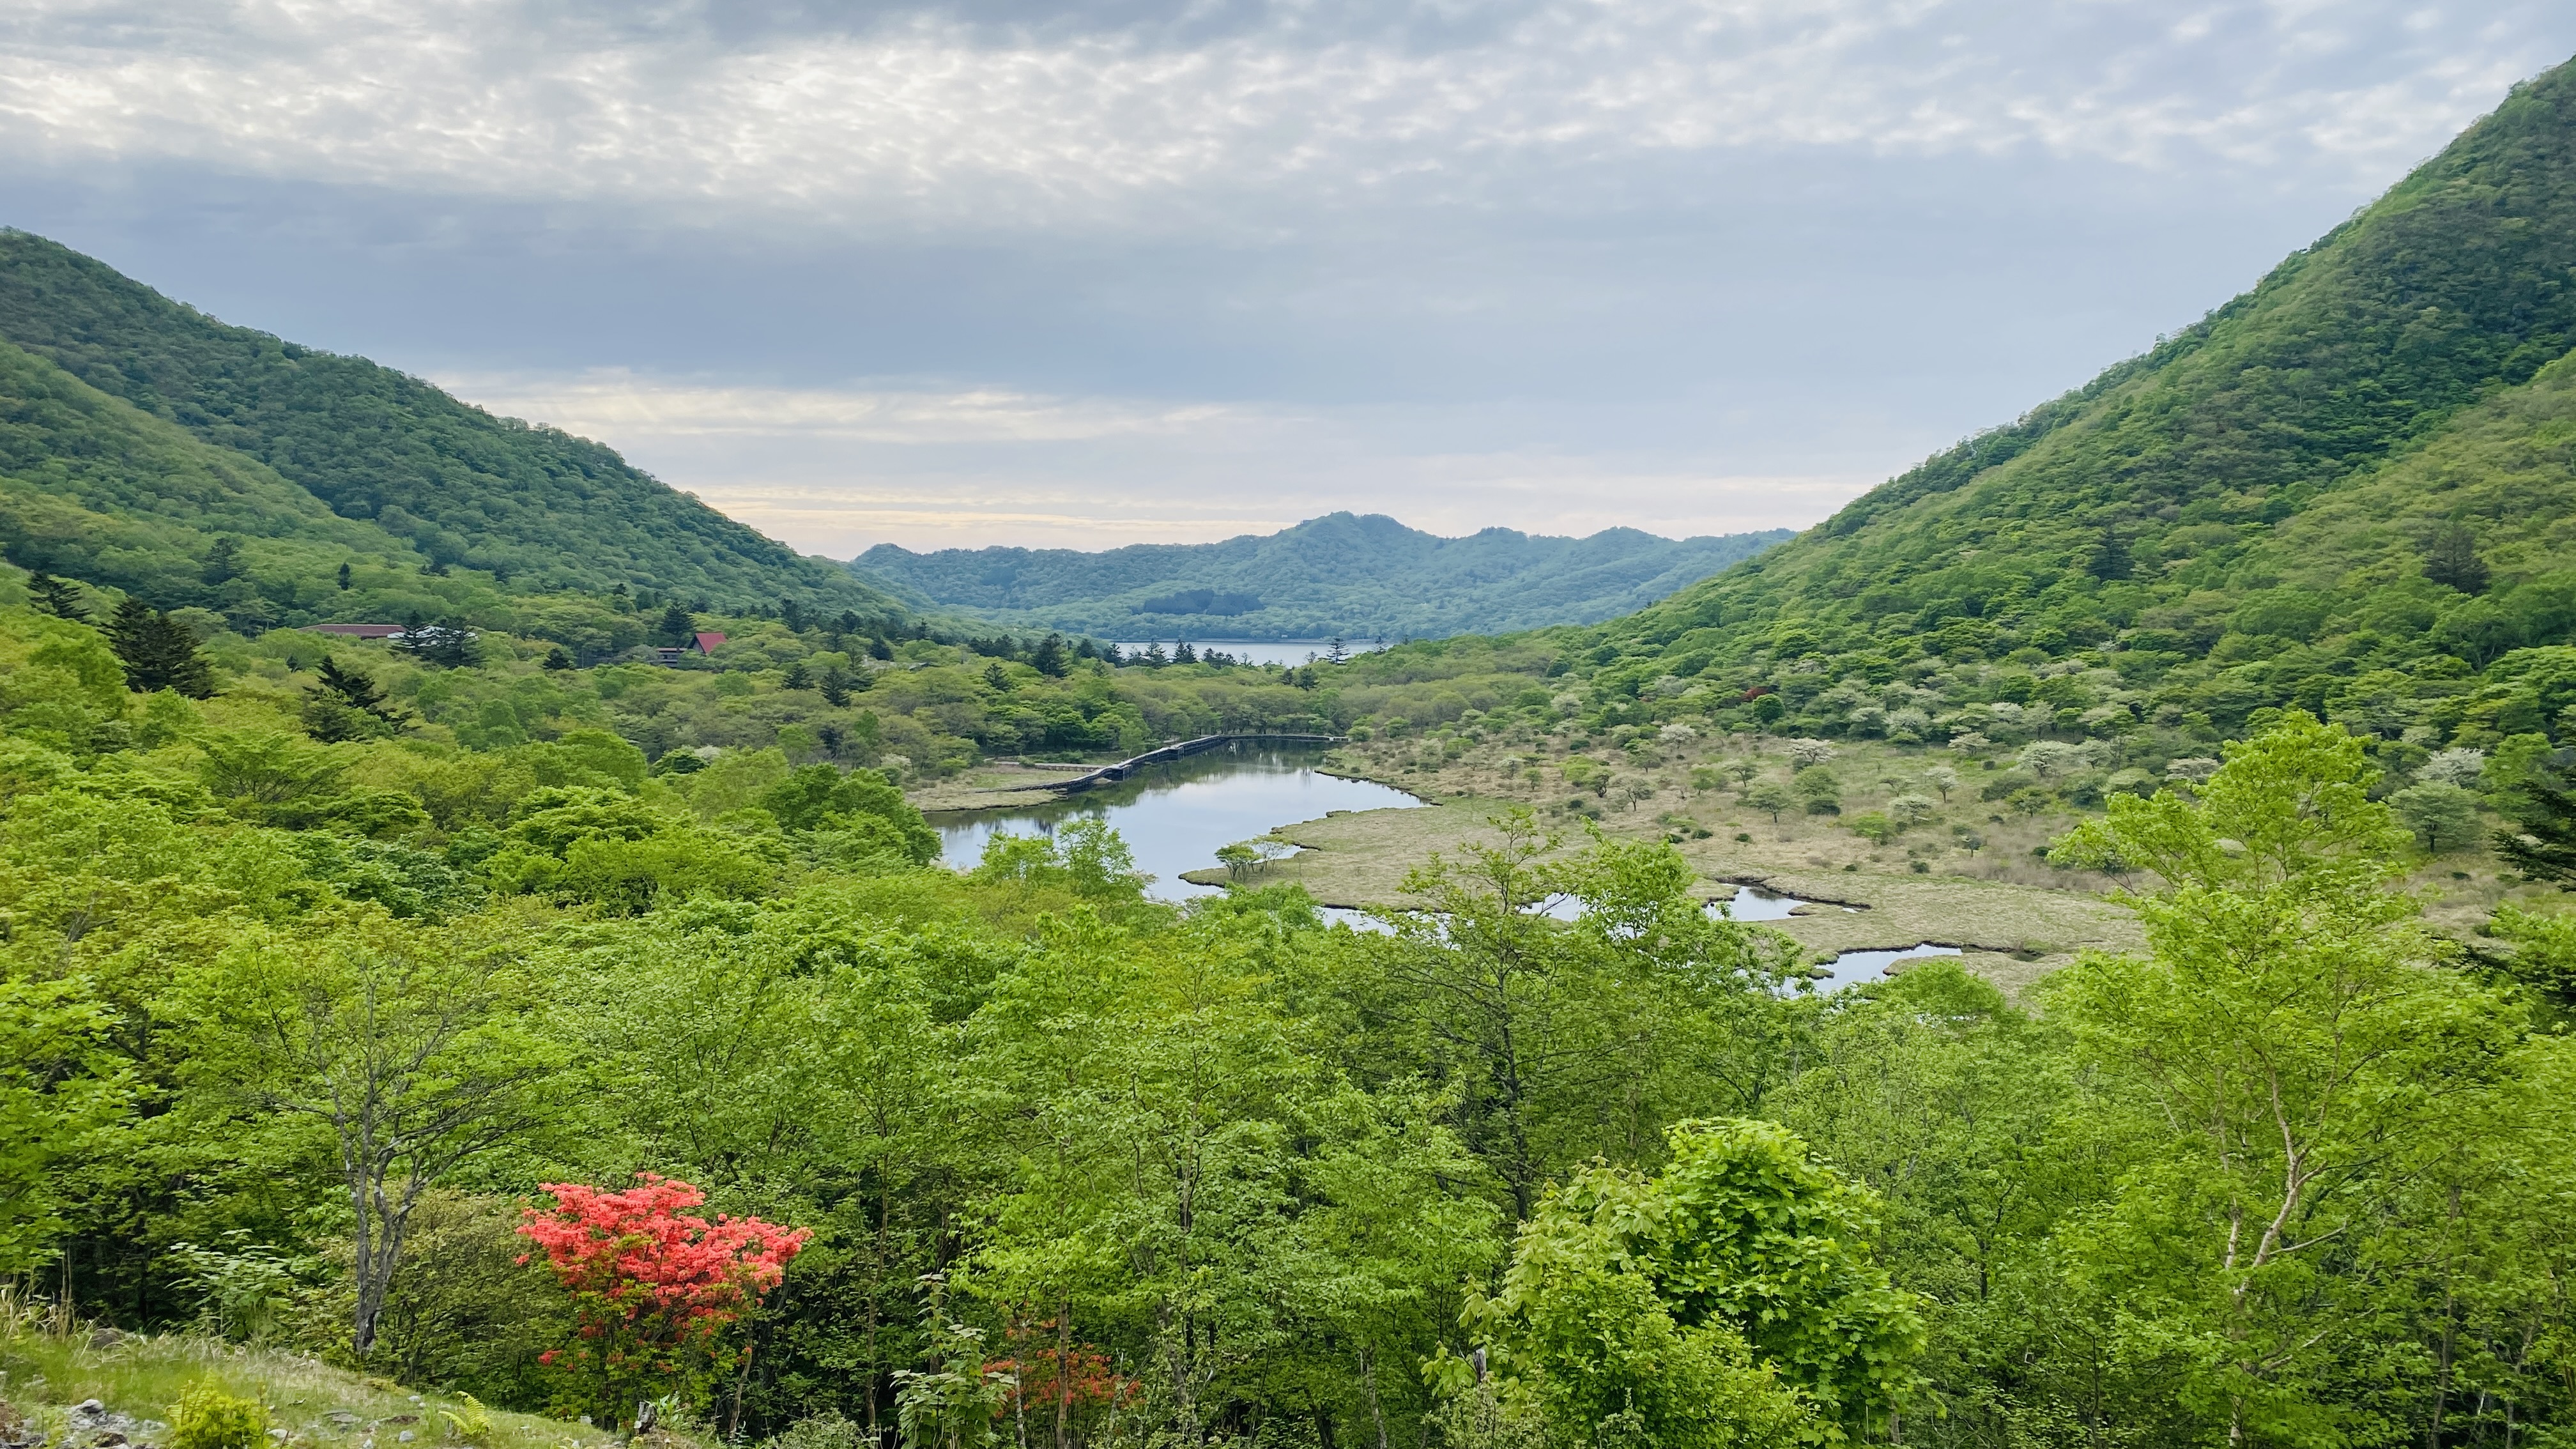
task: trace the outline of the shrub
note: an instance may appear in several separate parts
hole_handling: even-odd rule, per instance
[[[265,1444],[268,1428],[268,1413],[258,1400],[230,1396],[208,1384],[201,1384],[186,1391],[178,1404],[172,1406],[168,1449],[257,1449]]]
[[[1874,843],[1883,845],[1898,834],[1901,827],[1886,814],[1878,811],[1867,811],[1851,818],[1844,823],[1852,832]]]
[[[717,1367],[716,1341],[722,1330],[773,1288],[810,1236],[809,1230],[781,1228],[756,1218],[719,1217],[712,1222],[685,1211],[704,1202],[703,1194],[689,1184],[646,1173],[635,1188],[612,1194],[577,1183],[540,1184],[556,1201],[550,1210],[527,1208],[519,1232],[542,1248],[555,1275],[572,1296],[581,1327],[576,1344],[543,1357],[572,1376],[592,1407],[620,1414],[661,1385],[692,1389]]]

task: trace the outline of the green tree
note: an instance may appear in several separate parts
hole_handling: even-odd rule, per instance
[[[2489,580],[2489,569],[2477,553],[2475,535],[2464,525],[2455,522],[2436,527],[2423,550],[2423,572],[2427,580],[2473,595],[2485,593]]]
[[[2515,828],[2499,830],[2491,841],[2499,856],[2530,879],[2556,884],[2563,890],[2576,884],[2576,792],[2557,772],[2534,771],[2526,774],[2512,793],[2510,812]]]
[[[129,689],[142,694],[167,689],[189,698],[206,699],[214,693],[210,663],[203,657],[193,632],[166,612],[154,608],[130,594],[120,602],[107,629],[110,643],[123,665]]]
[[[53,1239],[62,1231],[63,1184],[56,1176],[58,1162],[99,1146],[95,1139],[129,1116],[138,1088],[132,1065],[119,1062],[108,1041],[117,1017],[75,981],[0,981],[0,1271],[29,1274],[48,1257]]]
[[[874,771],[843,771],[834,765],[817,763],[800,767],[786,780],[763,792],[756,801],[787,830],[804,832],[829,830],[873,843],[887,854],[914,864],[925,864],[939,855],[938,837],[924,822],[920,812]]]
[[[1839,807],[1840,783],[1830,770],[1821,765],[1811,765],[1797,771],[1792,780],[1792,788],[1805,805],[1809,813],[1830,813]]]
[[[55,577],[41,570],[31,570],[25,584],[37,608],[55,617],[78,623],[87,622],[88,612],[76,583]]]
[[[1797,805],[1798,798],[1787,785],[1775,780],[1767,780],[1751,786],[1745,793],[1746,805],[1770,816],[1776,827],[1779,823],[1781,814]]]
[[[327,743],[387,736],[407,722],[408,714],[390,704],[384,691],[371,677],[355,669],[345,669],[327,656],[316,669],[316,687],[307,697],[301,713],[307,731],[314,739]]]
[[[2387,806],[2368,797],[2375,776],[2357,740],[2295,711],[2258,739],[2227,748],[2227,763],[2199,789],[2199,799],[2114,797],[2108,818],[2077,829],[2057,854],[2074,862],[2121,859],[2154,872],[2160,887],[2130,899],[2147,929],[2146,956],[2090,956],[2050,984],[2050,998],[2083,1052],[2144,1121],[2171,1125],[2127,1174],[2117,1203],[2086,1227],[2080,1262],[2144,1334],[2180,1351],[2183,1401],[2209,1416],[2232,1444],[2330,1433],[2334,1380],[2347,1356],[2376,1353],[2391,1302],[2373,1265],[2418,1250],[2406,1204],[2414,1183],[2452,1169],[2463,1146],[2452,1125],[2493,1093],[2518,1013],[2453,970],[2407,898],[2386,890],[2406,839]]]
[[[479,662],[481,650],[477,632],[449,623],[412,624],[394,643],[398,650],[428,667],[447,669],[469,668]]]
[[[1468,1320],[1495,1346],[1499,1361],[1566,1443],[1635,1435],[1650,1443],[1704,1444],[1841,1443],[1875,1438],[1914,1386],[1911,1364],[1924,1345],[1915,1299],[1896,1289],[1875,1257],[1876,1196],[1817,1162],[1804,1142],[1774,1123],[1734,1120],[1677,1123],[1669,1132],[1670,1161],[1657,1176],[1598,1166],[1578,1173],[1524,1226],[1499,1294],[1470,1304]]]
[[[201,581],[210,587],[224,584],[242,576],[243,567],[239,540],[229,535],[221,535],[215,539],[209,549],[201,571]]]
[[[2477,842],[2482,824],[2477,796],[2454,784],[2420,783],[2394,793],[2387,803],[2429,853],[2439,856],[2453,853]]]
[[[527,1144],[558,1107],[542,1090],[566,1060],[561,1045],[539,1031],[541,997],[524,970],[516,941],[500,936],[413,927],[361,910],[323,929],[254,930],[183,978],[178,995],[191,1037],[190,1083],[206,1106],[233,1104],[282,1118],[316,1121],[328,1131],[352,1228],[352,1347],[362,1358],[370,1352],[412,1214],[428,1191],[483,1154]]]

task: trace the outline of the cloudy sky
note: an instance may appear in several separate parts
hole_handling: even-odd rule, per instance
[[[845,558],[872,544],[1078,546],[1213,539],[1349,507],[1454,535],[1492,524],[1563,534],[1626,524],[1672,535],[1807,524],[1931,450],[2016,413],[2200,315],[2382,190],[2526,76],[2576,53],[2576,5],[2130,2],[2119,0],[963,0],[942,4],[548,0],[15,0],[0,9],[0,221],[56,237],[223,318],[421,373],[486,406],[604,439],[672,483],[806,549]]]

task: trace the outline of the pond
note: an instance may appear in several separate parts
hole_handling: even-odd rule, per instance
[[[1420,807],[1425,802],[1393,787],[1321,773],[1322,750],[1260,745],[1212,752],[1142,769],[1128,781],[1046,804],[1008,810],[932,816],[929,822],[941,837],[944,864],[963,871],[978,864],[986,842],[996,833],[1051,834],[1063,821],[1101,817],[1126,840],[1139,869],[1154,877],[1148,895],[1173,902],[1221,890],[1180,880],[1181,873],[1213,866],[1217,848],[1331,812]],[[1955,947],[1926,944],[1909,948],[1850,951],[1816,968],[1815,989],[1821,993],[1884,977],[1895,963],[1961,954]],[[1805,901],[1745,884],[1728,905],[1734,920],[1783,920]],[[1383,931],[1384,924],[1354,909],[1325,906],[1322,916],[1364,930]],[[1581,905],[1569,896],[1552,896],[1532,908],[1562,921],[1575,918]]]
[[[1120,833],[1141,870],[1155,878],[1146,893],[1157,899],[1175,901],[1215,893],[1219,888],[1193,885],[1179,879],[1183,872],[1213,867],[1217,848],[1332,812],[1419,807],[1425,802],[1393,787],[1324,774],[1318,769],[1323,751],[1248,744],[1237,751],[1220,750],[1143,768],[1126,781],[1041,805],[997,811],[932,816],[929,822],[941,837],[943,862],[959,870],[972,869],[994,833],[1049,834],[1063,821],[1100,817]]]
[[[1712,911],[1722,906],[1730,919],[1744,922],[1781,920],[1788,919],[1800,905],[1821,904],[1792,896],[1775,894],[1756,885],[1740,885],[1732,900],[1711,903]],[[1847,906],[1835,907],[1850,913],[1857,908]]]
[[[1899,950],[1891,949],[1848,951],[1815,968],[1814,989],[1821,994],[1864,982],[1884,979],[1896,963],[1933,958],[1962,956],[1960,948],[1927,943]]]

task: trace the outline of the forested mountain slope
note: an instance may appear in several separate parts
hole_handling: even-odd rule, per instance
[[[1117,637],[1189,635],[1255,639],[1442,635],[1589,623],[1634,610],[1789,536],[1785,529],[1673,541],[1624,527],[1581,538],[1532,536],[1499,527],[1451,540],[1407,527],[1390,517],[1336,512],[1271,535],[1248,535],[1204,545],[1141,545],[1099,552],[995,548],[917,553],[882,544],[856,560],[855,567],[929,603],[966,609],[998,621]]]
[[[2253,710],[2292,703],[2350,713],[2360,695],[2398,696],[2380,722],[2523,733],[2554,727],[2559,700],[2528,682],[2549,660],[2512,651],[2565,644],[2576,617],[2567,350],[2576,338],[2576,73],[2564,66],[2533,80],[2383,198],[2196,325],[2010,426],[1978,435],[1870,493],[1806,535],[1602,629],[1559,642],[1608,699],[1693,692],[1703,705],[1874,733],[1894,709],[1943,710],[2062,672],[2049,705],[2077,730],[2115,731],[2158,720],[2212,736],[2243,730]],[[1891,681],[1936,693],[1892,704],[1877,696]]]
[[[0,341],[0,535],[13,562],[160,602],[211,609],[244,632],[312,618],[466,618],[487,625],[522,622],[531,601],[514,601],[487,577],[466,573],[432,574],[430,560],[371,521],[338,517],[318,499],[252,458],[201,442],[184,430],[88,386],[40,358]],[[539,609],[562,615],[572,600],[547,600]]]
[[[436,566],[479,570],[507,589],[653,589],[734,607],[793,594],[822,609],[893,613],[892,600],[827,561],[804,557],[635,469],[605,446],[472,408],[427,383],[365,360],[320,352],[208,317],[63,246],[21,231],[0,230],[0,339],[57,366],[90,386],[304,491],[342,519],[363,520]],[[81,456],[78,440],[64,436],[57,456]],[[23,456],[10,467],[29,478]]]

